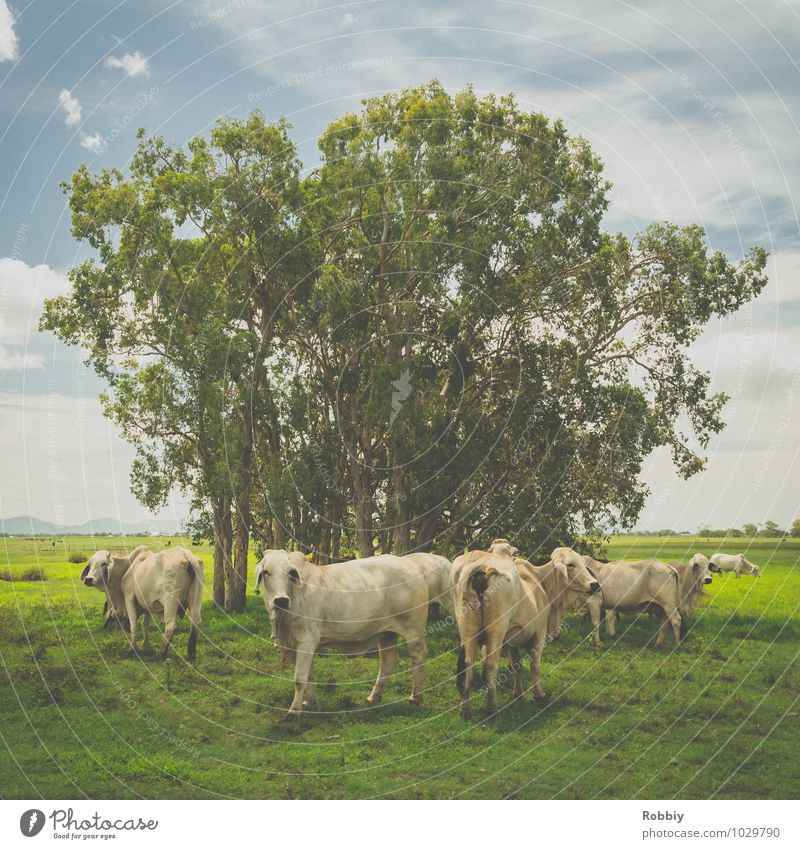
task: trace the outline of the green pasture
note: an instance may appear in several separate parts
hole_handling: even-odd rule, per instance
[[[66,563],[68,552],[91,554],[97,548],[129,550],[142,541],[163,548],[168,539],[0,539],[0,795],[6,798],[366,798],[797,798],[800,794],[798,651],[800,647],[800,541],[618,537],[607,546],[610,556],[685,559],[696,551],[742,551],[763,568],[762,578],[716,577],[692,619],[688,640],[680,647],[654,648],[656,621],[647,616],[623,617],[618,638],[593,647],[587,623],[573,616],[559,639],[545,650],[543,669],[547,700],[511,702],[511,680],[503,682],[498,716],[482,718],[483,694],[476,696],[476,718],[466,723],[459,718],[454,678],[456,633],[447,620],[431,620],[425,706],[419,709],[404,702],[411,685],[405,656],[381,706],[368,709],[364,702],[377,672],[377,660],[325,655],[316,662],[319,710],[290,725],[282,721],[292,693],[292,670],[280,666],[260,596],[250,595],[246,614],[232,617],[206,604],[196,664],[185,662],[187,624],[181,623],[169,659],[128,658],[124,635],[102,630],[102,595],[78,583],[81,566]],[[209,548],[195,549],[207,563],[207,591],[211,583]],[[29,580],[35,570],[47,580]]]

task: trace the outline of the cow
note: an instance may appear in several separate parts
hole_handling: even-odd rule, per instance
[[[163,615],[164,633],[158,656],[162,658],[166,656],[177,625],[177,618],[188,611],[190,626],[187,655],[190,660],[194,660],[201,621],[201,612],[204,577],[204,567],[202,561],[188,549],[176,547],[140,559],[127,571],[122,581],[122,594],[127,615],[130,625],[130,653],[136,653],[137,622],[139,615],[143,614],[144,647],[149,646],[149,629],[152,613]]]
[[[335,648],[349,657],[357,657],[378,649],[380,661],[379,674],[366,703],[373,705],[380,702],[398,656],[398,637],[405,639],[413,665],[410,702],[421,704],[427,651],[425,635],[429,598],[427,582],[418,565],[402,557],[387,555],[358,559],[330,566],[321,566],[307,562],[302,553],[268,549],[256,569],[258,583],[263,589],[263,600],[272,625],[274,642],[284,663],[294,662],[294,697],[287,714],[287,719],[297,716],[315,701],[314,656],[320,648]]]
[[[721,553],[715,553],[710,560],[711,566],[709,567],[712,571],[722,574],[728,572],[733,572],[738,580],[742,574],[749,574],[755,577],[760,577],[760,568],[747,560],[743,554],[733,555],[728,555]]]
[[[104,627],[107,629],[111,627],[127,629],[128,625],[125,608],[122,602],[121,585],[123,577],[133,563],[153,553],[146,545],[139,545],[127,556],[103,550],[98,551],[92,556],[80,575],[80,579],[86,586],[96,588],[106,596],[103,612],[106,617]],[[117,599],[118,605],[114,604],[113,598]]]
[[[505,540],[495,540],[488,551],[474,550],[455,559],[451,572],[457,625],[461,642],[456,672],[456,683],[461,694],[460,713],[466,719],[471,715],[471,692],[475,660],[479,646],[485,646],[484,678],[487,689],[487,713],[491,715],[497,711],[496,687],[501,653],[509,652],[514,674],[514,698],[522,697],[519,656],[521,648],[530,654],[534,699],[545,696],[541,686],[541,657],[545,643],[557,637],[565,612],[565,594],[568,588],[586,592],[597,591],[600,583],[588,573],[580,555],[570,549],[559,548],[554,551],[548,564],[539,568],[524,559],[513,556],[517,550]]]
[[[589,571],[600,581],[608,636],[616,636],[615,622],[617,612],[633,613],[656,612],[661,620],[656,645],[661,646],[665,639],[668,624],[672,626],[676,644],[680,642],[685,633],[680,610],[681,593],[678,572],[672,565],[655,560],[601,562],[586,555],[585,563]],[[599,642],[600,618],[598,614],[594,622],[595,642]]]
[[[696,553],[688,563],[673,562],[669,564],[678,572],[680,589],[680,612],[682,617],[690,616],[703,593],[703,587],[712,583],[712,574],[709,568],[709,560],[702,553]]]
[[[407,560],[416,563],[424,574],[428,588],[430,604],[437,604],[450,616],[454,616],[454,610],[452,590],[450,582],[450,573],[453,565],[447,558],[435,554],[419,552],[402,556]]]
[[[600,644],[599,626],[602,618],[603,608],[603,598],[602,589],[589,593],[568,589],[565,594],[565,604],[566,608],[573,611],[579,616],[588,617],[592,624],[593,641],[596,645]]]

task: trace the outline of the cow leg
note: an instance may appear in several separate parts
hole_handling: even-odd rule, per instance
[[[171,641],[177,626],[178,601],[173,596],[167,595],[164,599],[163,605],[164,625],[164,631],[162,643],[157,656],[160,658],[166,658]]]
[[[523,697],[523,692],[521,680],[521,659],[519,650],[511,647],[510,652],[511,668],[514,675],[514,686],[512,695],[514,699],[519,699]]]
[[[464,668],[463,671],[463,682],[461,688],[460,714],[465,719],[471,717],[471,693],[478,642],[477,635],[465,640],[462,647]]]
[[[602,608],[597,605],[592,605],[590,608],[590,614],[593,631],[593,640],[595,645],[599,645],[601,641],[600,628],[602,612]]]
[[[497,712],[497,694],[496,692],[499,669],[499,659],[502,646],[497,639],[496,635],[490,634],[487,635],[486,654],[484,665],[484,678],[486,683],[487,693],[487,714],[491,715]]]
[[[149,610],[145,610],[143,618],[143,638],[142,649],[149,649],[149,632],[151,621],[151,614]]]
[[[372,704],[380,703],[388,680],[394,670],[398,656],[398,639],[397,634],[391,633],[381,638],[378,644],[380,663],[379,673],[371,693],[367,698],[367,703]]]
[[[287,719],[297,716],[301,713],[303,706],[305,693],[309,684],[313,679],[313,667],[314,657],[317,647],[313,642],[306,642],[298,645],[295,651],[295,663],[294,684],[295,688],[294,697],[286,716]]]
[[[307,683],[306,684],[305,697],[303,703],[303,707],[313,707],[316,703],[316,691],[314,667],[314,661],[312,656],[312,661]]]
[[[660,623],[657,640],[655,646],[660,647],[665,642],[667,628],[670,620],[665,613],[661,612],[658,614]]]
[[[669,620],[672,625],[676,645],[679,645],[682,641],[682,618],[680,613],[677,609],[670,615]]]
[[[408,633],[404,635],[413,666],[412,671],[412,690],[408,701],[418,705],[422,703],[423,695],[425,664],[427,656],[427,647],[424,635],[424,620],[423,622],[422,631],[418,633]]]
[[[530,651],[531,661],[531,670],[533,689],[533,697],[536,699],[544,698],[545,694],[541,685],[541,661],[545,640],[541,639],[536,639],[533,644]]]
[[[130,640],[129,653],[136,653],[137,623],[138,613],[135,600],[126,600],[126,610],[130,627]]]
[[[609,637],[616,637],[616,611],[612,609],[608,609],[605,616],[606,624],[606,630]]]

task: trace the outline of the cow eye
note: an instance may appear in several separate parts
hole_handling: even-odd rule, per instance
[[[262,577],[270,577],[270,573],[268,571],[264,570],[262,572]]]

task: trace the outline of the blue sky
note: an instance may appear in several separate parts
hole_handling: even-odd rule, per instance
[[[691,352],[697,364],[712,372],[714,387],[729,392],[728,428],[710,445],[708,471],[685,483],[674,477],[666,453],[658,452],[646,463],[645,478],[654,490],[639,525],[695,529],[701,522],[728,526],[771,518],[786,524],[800,512],[800,355],[798,270],[800,262],[798,122],[800,118],[800,12],[787,2],[642,2],[402,2],[375,0],[349,4],[246,0],[186,2],[0,2],[0,464],[0,517],[28,513],[69,524],[105,514],[140,520],[144,514],[127,489],[131,452],[99,414],[99,381],[82,367],[80,354],[35,331],[42,299],[65,288],[65,272],[82,254],[72,238],[60,185],[85,160],[93,167],[126,166],[140,125],[177,143],[207,131],[217,117],[261,108],[267,117],[290,116],[305,164],[314,167],[317,137],[328,121],[369,95],[436,78],[455,91],[472,82],[478,91],[515,92],[523,106],[564,120],[571,132],[585,136],[602,158],[615,192],[605,226],[632,233],[656,218],[704,224],[712,246],[737,257],[755,243],[770,250],[770,284],[760,299],[733,318],[713,323]],[[165,514],[183,519],[184,506],[178,498]]]

